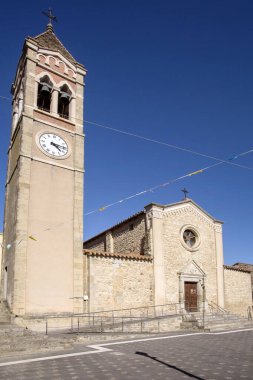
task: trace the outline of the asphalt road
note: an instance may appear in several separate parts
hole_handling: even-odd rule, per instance
[[[78,347],[75,352],[61,352],[57,357],[55,353],[50,356],[41,355],[40,357],[20,358],[16,361],[8,358],[8,362],[0,359],[0,379],[7,380],[33,380],[37,379],[58,380],[64,379],[73,380],[83,379],[88,380],[100,379],[104,380],[147,379],[151,380],[155,379],[203,379],[207,380],[216,379],[232,379],[236,380],[245,379],[253,379],[253,328],[244,331],[217,333],[171,334],[127,341],[120,341],[89,346]]]

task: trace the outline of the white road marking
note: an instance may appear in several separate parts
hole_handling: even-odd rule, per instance
[[[208,333],[207,334],[219,335],[233,333],[242,332],[249,331],[253,331],[253,328],[250,328],[246,329],[232,330],[220,332]]]
[[[117,341],[109,343],[104,343],[86,346],[93,349],[92,351],[79,352],[68,354],[56,355],[44,357],[40,357],[31,359],[27,359],[15,361],[0,363],[0,367],[21,364],[37,362],[42,361],[52,360],[65,358],[96,354],[113,351],[112,349],[106,348],[103,346],[109,346],[127,344],[142,342],[159,340],[170,339],[180,338],[184,337],[204,335],[218,335],[234,333],[241,332],[249,331],[253,331],[253,328],[233,330],[221,332],[205,333],[205,332],[185,334],[181,334],[169,336],[156,337],[152,338],[146,338],[133,340],[121,341]]]
[[[19,364],[30,363],[34,362],[51,360],[58,359],[66,358],[71,357],[81,356],[90,354],[94,354],[111,351],[113,350],[101,347],[97,347],[95,352],[94,350],[90,351],[79,352],[68,354],[56,355],[45,357],[40,357],[31,359],[27,359],[9,362],[0,363],[0,367],[11,365],[15,365]]]

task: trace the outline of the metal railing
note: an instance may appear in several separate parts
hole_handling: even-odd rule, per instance
[[[215,314],[229,314],[229,311],[221,307],[214,302],[212,300],[209,304],[208,302],[208,306],[210,313]]]
[[[114,333],[135,332],[139,333],[153,331],[160,332],[161,323],[166,318],[182,315],[182,304],[178,303],[172,303],[174,304],[169,304],[122,309],[107,310],[81,314],[75,314],[63,316],[47,316],[45,319],[45,331],[47,335],[50,332],[64,331],[70,333],[98,333],[109,332]]]

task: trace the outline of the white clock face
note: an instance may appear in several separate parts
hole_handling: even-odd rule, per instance
[[[39,143],[41,148],[48,154],[56,158],[60,158],[66,156],[68,153],[68,145],[64,140],[64,139],[57,135],[52,133],[43,133],[39,138]]]

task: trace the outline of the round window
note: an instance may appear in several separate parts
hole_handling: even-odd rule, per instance
[[[197,250],[200,244],[200,238],[198,233],[195,228],[192,228],[194,227],[187,225],[189,226],[184,226],[181,231],[181,241],[183,246],[188,250],[193,251]]]
[[[183,238],[185,243],[189,248],[193,248],[195,246],[197,238],[196,234],[194,233],[195,232],[189,229],[186,229],[183,233]]]

